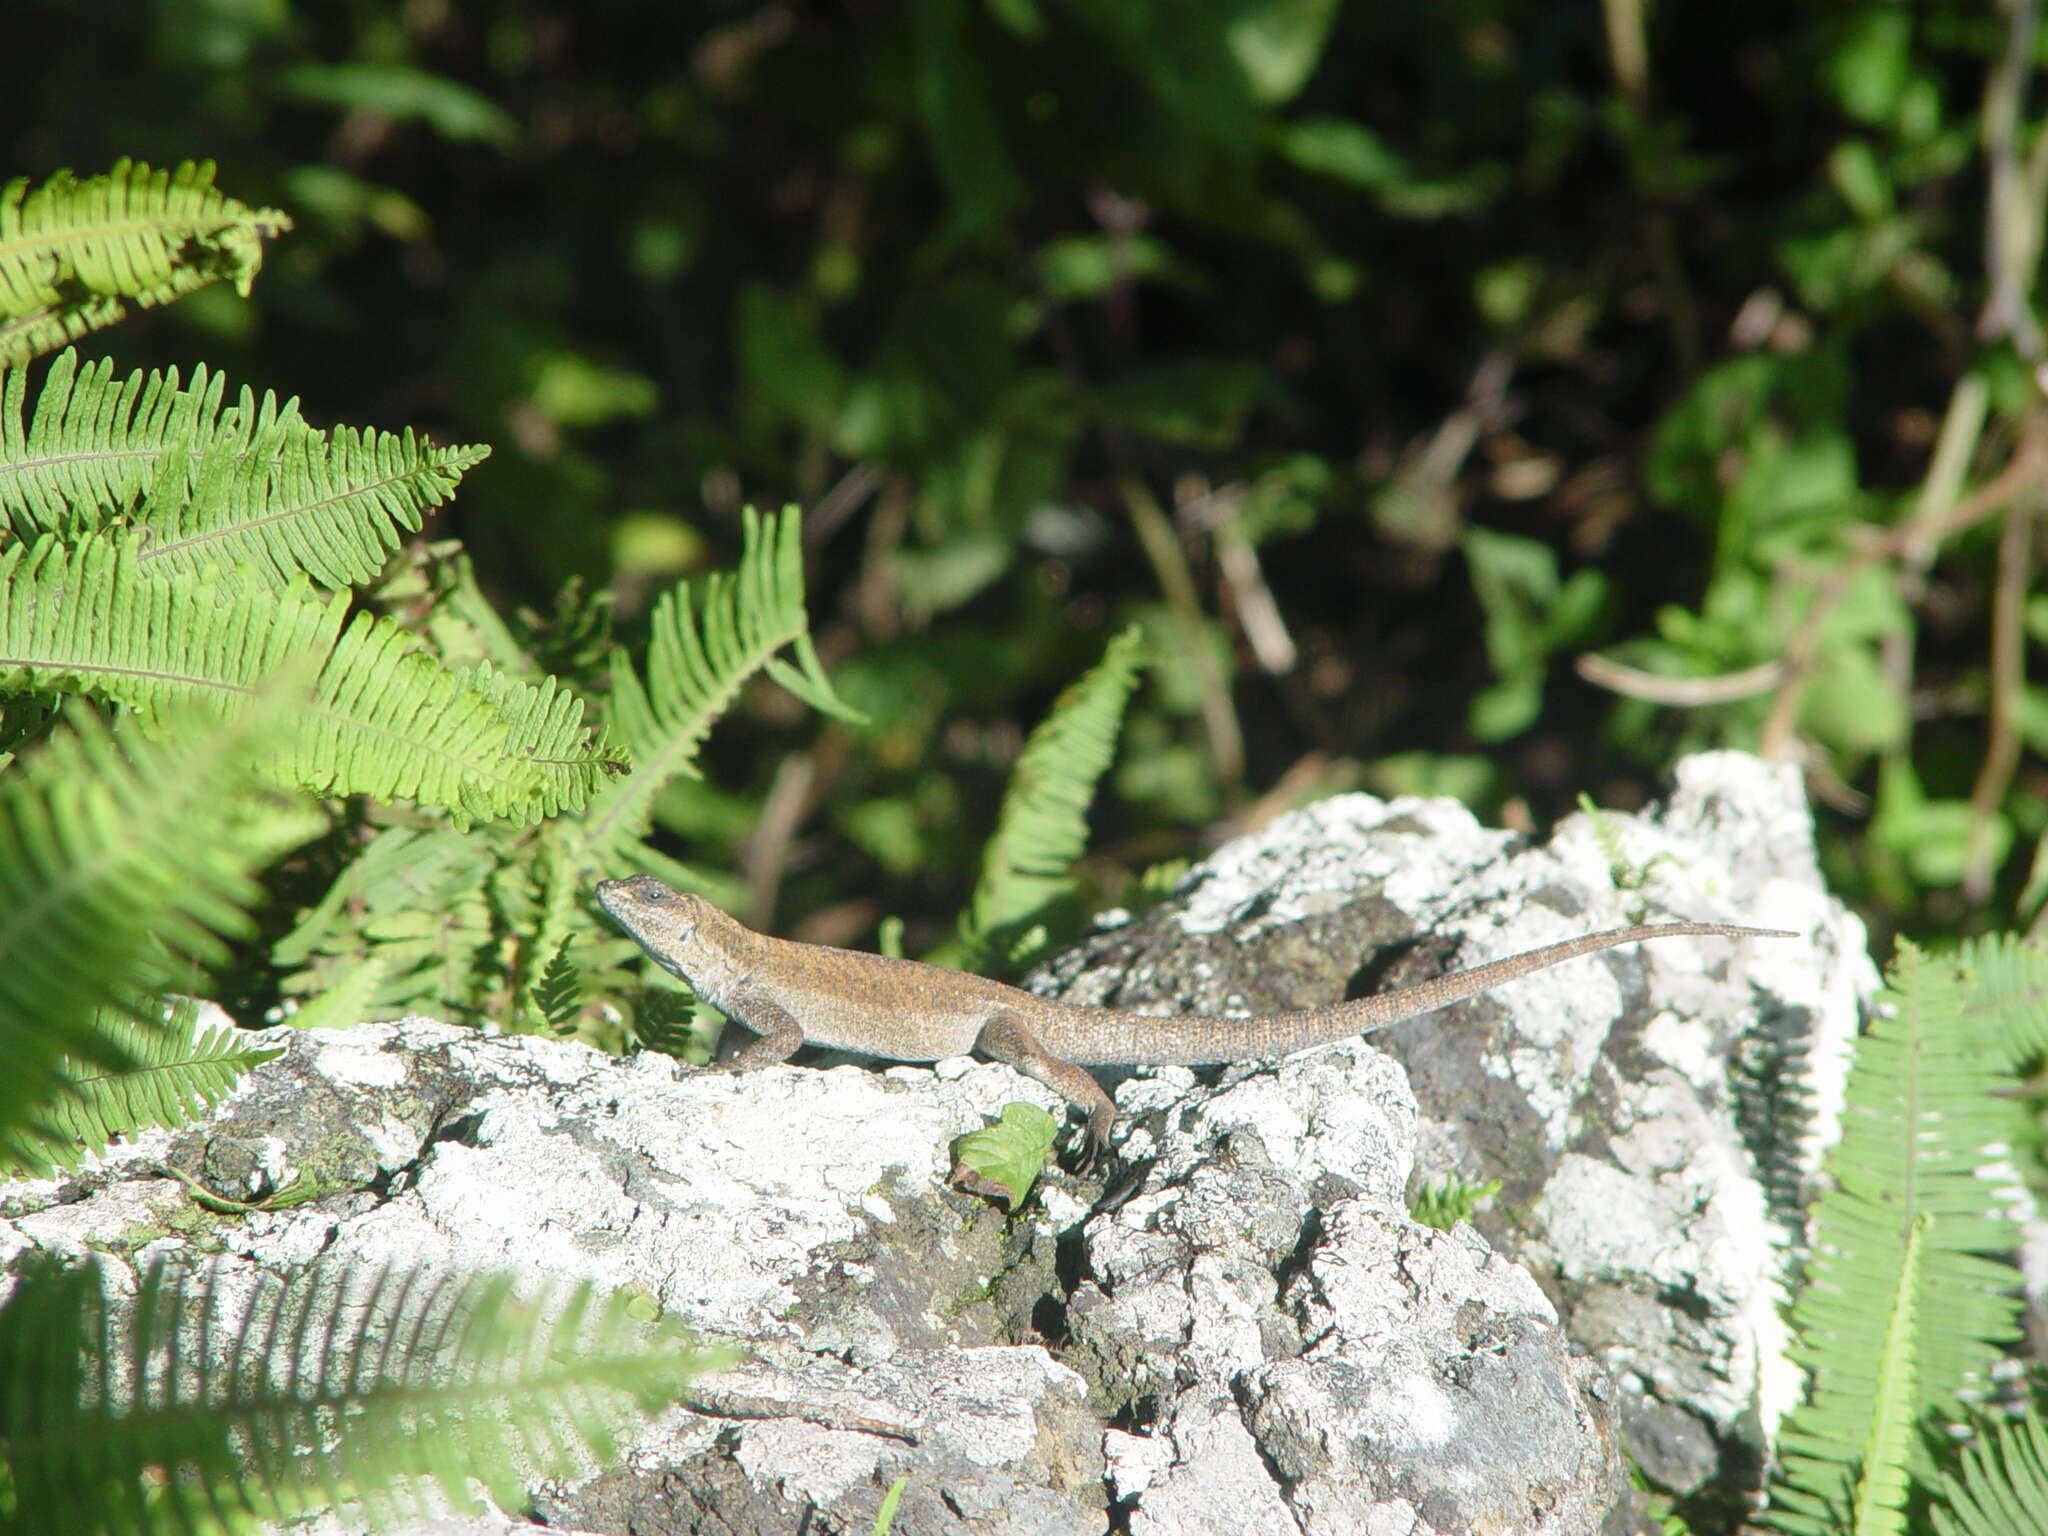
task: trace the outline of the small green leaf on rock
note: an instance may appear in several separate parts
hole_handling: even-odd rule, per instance
[[[1030,1103],[1014,1102],[1004,1106],[999,1123],[961,1137],[954,1147],[955,1168],[950,1181],[956,1188],[989,1198],[1001,1198],[1012,1213],[1017,1210],[1044,1169],[1057,1131],[1057,1122],[1045,1111]]]

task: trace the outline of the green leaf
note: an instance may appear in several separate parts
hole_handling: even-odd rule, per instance
[[[520,137],[518,121],[486,97],[455,81],[408,65],[354,62],[334,64],[304,63],[277,71],[276,81],[287,94],[303,100],[392,119],[419,119],[451,142],[483,142],[503,151],[515,147]]]
[[[1932,1510],[1936,1536],[2036,1536],[2048,1527],[2048,1427],[2031,1404],[2019,1420],[1981,1426],[1979,1437],[1963,1453],[1958,1471],[1943,1474],[1941,1497]]]
[[[316,599],[300,577],[278,592],[235,582],[210,569],[195,579],[159,580],[141,573],[132,537],[99,534],[68,548],[50,536],[0,553],[0,691],[73,691],[130,705],[151,719],[173,708],[196,706],[223,720],[238,719],[260,688],[288,672],[311,679],[303,704],[282,720],[258,761],[278,781],[330,795],[362,793],[448,807],[460,817],[534,820],[587,802],[609,760],[602,743],[588,740],[577,703],[552,682],[537,687],[505,679],[484,667],[465,677],[447,670],[411,636],[388,620],[361,613],[345,628],[347,598]]]
[[[1343,118],[1312,117],[1289,124],[1279,130],[1277,143],[1280,153],[1299,169],[1333,179],[1361,189],[1372,190],[1398,185],[1409,179],[1414,172],[1404,157],[1388,147],[1380,137],[1362,124]]]
[[[1912,877],[1922,885],[1940,888],[1958,885],[1966,872],[1975,810],[1967,800],[1926,799],[1912,764],[1903,755],[1887,755],[1880,767],[1875,810],[1868,829],[1872,846],[1903,858]],[[1991,864],[1996,868],[2010,850],[2014,833],[2009,817],[1993,812],[1987,831]]]
[[[872,1529],[872,1536],[889,1536],[901,1496],[909,1480],[909,1475],[905,1474],[898,1477],[885,1493],[878,1509],[876,1519]]]
[[[1554,650],[1584,642],[1591,634],[1606,600],[1606,580],[1600,572],[1587,568],[1561,581],[1554,552],[1537,541],[1475,527],[1466,529],[1459,539],[1485,619],[1485,648],[1499,678],[1476,698],[1468,713],[1468,725],[1481,740],[1498,741],[1526,729],[1539,712],[1547,659]]]
[[[1878,155],[1866,141],[1851,138],[1839,141],[1829,153],[1827,164],[1829,178],[1857,218],[1871,223],[1888,216],[1895,210],[1892,186]]]
[[[1481,1205],[1497,1196],[1503,1186],[1500,1180],[1469,1182],[1454,1175],[1445,1175],[1441,1180],[1430,1183],[1418,1192],[1410,1204],[1409,1214],[1416,1222],[1447,1232],[1459,1222],[1467,1220]]]
[[[658,601],[650,620],[651,635],[645,686],[621,652],[613,652],[612,720],[634,756],[634,770],[597,796],[584,820],[569,867],[580,873],[615,860],[646,831],[654,796],[677,774],[695,776],[694,758],[701,742],[750,677],[764,670],[804,703],[841,719],[858,720],[833,691],[808,634],[798,514],[792,506],[779,516],[746,510],[743,550],[737,571],[675,586]]]
[[[291,228],[291,220],[279,210],[252,208],[214,190],[212,162],[185,162],[167,173],[123,158],[106,174],[79,181],[67,170],[58,171],[33,190],[25,177],[0,188],[0,369],[10,368],[124,316],[129,305],[159,305],[225,278],[246,297],[263,260],[263,242]]]
[[[1829,1183],[1812,1210],[1811,1255],[1806,1283],[1793,1307],[1794,1359],[1809,1373],[1809,1395],[1780,1430],[1780,1474],[1771,1491],[1770,1523],[1787,1532],[1831,1536],[1847,1527],[1857,1468],[1880,1417],[1918,1425],[1929,1413],[1960,1415],[1959,1395],[1986,1391],[1991,1370],[2018,1333],[2018,1272],[2003,1259],[2020,1235],[1987,1192],[1985,1168],[2024,1134],[2007,1053],[1988,1047],[1995,1035],[1983,1015],[1999,1010],[1999,996],[1984,982],[2001,981],[2010,1006],[2040,1008],[2030,1000],[2048,990],[2048,956],[2025,956],[2029,976],[2009,969],[2023,960],[2012,945],[1998,951],[2000,966],[1987,968],[1982,947],[1966,946],[1954,956],[1927,956],[1904,942],[1885,995],[1858,1043],[1848,1086],[1842,1138],[1828,1158]],[[1941,1325],[1914,1332],[1907,1363],[1888,1356],[1900,1300]],[[1933,1472],[1925,1441],[1907,1436],[1907,1463],[1917,1477]],[[1916,1271],[1904,1265],[1921,1214],[1931,1213]],[[1898,1284],[1918,1278],[1912,1295],[1900,1298]],[[1879,1443],[1897,1445],[1896,1431],[1886,1430]]]
[[[1815,659],[1814,675],[1800,698],[1800,720],[1803,728],[1832,749],[1854,755],[1904,749],[1909,740],[1912,722],[1909,703],[1889,676],[1878,653],[1869,646],[1851,643],[1828,646]]]
[[[984,77],[983,64],[988,50],[972,45],[966,35],[970,12],[963,0],[912,0],[909,10],[913,43],[913,96],[925,130],[925,141],[954,209],[941,238],[952,240],[971,238],[1006,214],[1020,192],[995,104],[1004,98]]]
[[[1230,26],[1229,41],[1258,101],[1272,106],[1290,99],[1304,87],[1319,63],[1338,9],[1338,0],[1266,0],[1265,4],[1251,8]]]
[[[96,1536],[115,1529],[192,1531],[293,1516],[313,1502],[340,1507],[344,1524],[373,1526],[473,1506],[472,1478],[505,1510],[521,1510],[538,1479],[586,1475],[616,1457],[619,1429],[674,1400],[691,1376],[730,1357],[698,1346],[674,1326],[641,1322],[638,1293],[444,1271],[319,1264],[289,1285],[152,1266],[131,1304],[115,1308],[96,1262],[74,1269],[31,1263],[0,1309],[0,1442],[11,1477],[11,1524],[47,1536]]]
[[[0,1164],[31,1176],[43,1176],[53,1168],[76,1168],[86,1153],[102,1151],[113,1138],[151,1127],[176,1129],[209,1110],[253,1067],[282,1054],[282,1049],[253,1047],[245,1033],[231,1026],[202,1024],[195,1003],[179,998],[161,1021],[148,1024],[102,1011],[93,1022],[108,1047],[87,1059],[68,1057],[59,1066],[64,1088],[34,1125],[11,1135],[0,1130]]]
[[[1920,1261],[1932,1214],[1923,1210],[1912,1222],[1892,1294],[1872,1402],[1869,1428],[1862,1451],[1854,1499],[1853,1528],[1855,1536],[1901,1536],[1906,1528],[1905,1510],[1910,1484],[1906,1462],[1914,1426],[1910,1408],[1914,1400],[1913,1374]]]
[[[1099,663],[1065,691],[1029,737],[1013,769],[994,832],[983,852],[981,872],[962,926],[963,938],[985,959],[1019,960],[1019,949],[1034,931],[1042,935],[1056,908],[1073,894],[1071,867],[1086,848],[1086,812],[1097,782],[1113,760],[1122,716],[1146,653],[1141,633],[1135,624],[1112,639]]]
[[[1149,235],[1068,235],[1044,243],[1033,256],[1045,295],[1057,302],[1093,299],[1134,280],[1176,278],[1185,286],[1193,286],[1193,276],[1175,261],[1168,247]]]
[[[1016,1212],[1044,1170],[1059,1126],[1047,1112],[1030,1103],[1014,1102],[1004,1106],[999,1123],[967,1134],[956,1141],[954,1183],[977,1194],[1004,1200],[1009,1211]]]
[[[351,1028],[375,1017],[373,1002],[386,980],[391,958],[387,952],[373,951],[369,956],[349,968],[291,1015],[288,1022],[296,1029]]]
[[[48,1135],[84,1071],[137,1065],[145,1037],[170,1035],[147,996],[199,965],[224,959],[223,936],[245,936],[252,928],[245,913],[262,894],[249,873],[318,830],[301,808],[258,790],[247,763],[257,738],[278,718],[274,704],[253,711],[239,727],[175,733],[159,744],[125,733],[118,744],[92,715],[79,711],[0,780],[0,1061],[0,1136],[30,1125]],[[108,1024],[103,1009],[137,1021],[128,1028]]]
[[[581,1007],[583,988],[582,972],[570,957],[575,943],[574,935],[563,938],[553,951],[531,989],[530,1003],[535,1012],[549,1025],[562,1032],[572,1024]]]
[[[1844,12],[1838,23],[1844,35],[1825,60],[1823,74],[1846,113],[1872,126],[1886,123],[1896,112],[1913,73],[1912,50],[1913,17],[1907,11],[1886,7],[1864,7]]]
[[[575,352],[554,352],[537,359],[526,403],[545,420],[564,428],[591,427],[622,419],[640,419],[652,415],[660,406],[660,391],[654,381],[641,374],[601,363]]]
[[[406,534],[421,528],[423,512],[450,499],[461,476],[489,454],[483,447],[438,448],[405,434],[340,427],[324,434],[303,423],[295,402],[243,388],[236,403],[224,409],[226,379],[202,366],[184,389],[175,369],[113,381],[111,358],[79,368],[77,354],[68,348],[51,365],[29,418],[24,370],[9,371],[0,408],[0,525],[78,535],[125,517],[145,533],[137,564],[147,571],[194,570],[206,563],[247,566],[275,588],[302,572],[324,587],[336,588],[372,579]]]
[[[772,421],[792,421],[821,432],[830,432],[847,388],[846,370],[824,341],[814,306],[783,294],[765,284],[751,281],[741,289],[736,322],[736,353],[747,404]]]

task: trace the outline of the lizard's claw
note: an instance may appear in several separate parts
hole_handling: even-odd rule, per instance
[[[1094,1171],[1108,1158],[1110,1147],[1110,1135],[1114,1122],[1114,1111],[1092,1111],[1074,1147],[1074,1171],[1085,1174]]]

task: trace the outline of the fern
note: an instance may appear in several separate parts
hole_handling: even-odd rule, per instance
[[[963,926],[963,936],[981,957],[1017,964],[1046,942],[1046,920],[1074,891],[1071,867],[1086,849],[1086,813],[1097,782],[1113,760],[1118,732],[1143,656],[1143,642],[1136,625],[1113,637],[1099,663],[1065,691],[1028,739],[1011,774],[995,831],[984,850],[981,871]]]
[[[1834,1184],[1814,1206],[1810,1276],[1792,1311],[1797,1357],[1810,1373],[1809,1399],[1791,1414],[1779,1437],[1781,1469],[1768,1519],[1783,1531],[1817,1534],[1841,1528],[1856,1464],[1880,1419],[1920,1423],[1930,1414],[1959,1414],[1958,1396],[1982,1392],[1991,1366],[2017,1333],[2016,1272],[2003,1259],[2017,1236],[1983,1171],[1997,1151],[2023,1140],[1998,1053],[1984,1043],[2008,1023],[1981,1017],[2002,1007],[1975,986],[1980,948],[1968,945],[1954,957],[1928,957],[1903,944],[1886,996],[1890,1016],[1877,1018],[1859,1044],[1849,1087],[1843,1137],[1828,1162]],[[1884,1373],[1886,1330],[1895,1304],[1887,1283],[1900,1274],[1915,1222],[1929,1215],[1915,1294],[1898,1300],[1941,1324],[1915,1333],[1909,1368]],[[1924,1480],[1933,1470],[1925,1444],[1915,1439],[1907,1465]],[[2036,956],[2036,991],[2048,978],[2048,959]]]
[[[310,1002],[293,1013],[288,1021],[296,1029],[348,1028],[380,1017],[374,1008],[374,1001],[385,983],[392,959],[387,953],[378,950],[345,969]]]
[[[236,404],[224,408],[225,378],[200,367],[189,389],[180,389],[176,370],[113,381],[110,359],[83,367],[68,349],[52,363],[30,418],[24,371],[7,374],[0,410],[0,525],[77,535],[127,513],[147,532],[138,561],[147,570],[191,569],[205,563],[242,564],[278,588],[301,572],[332,589],[370,580],[427,509],[449,500],[462,474],[489,454],[483,447],[436,448],[405,434],[338,428],[328,435],[306,425],[293,402],[243,389]]]
[[[272,950],[271,963],[291,971],[282,982],[286,996],[315,998],[312,1022],[350,1023],[416,1008],[432,1011],[475,1006],[478,980],[495,975],[498,934],[488,890],[502,853],[488,841],[447,828],[393,827],[382,830],[349,861],[326,894]],[[337,1018],[326,994],[362,984],[362,968],[373,961],[380,967],[375,984],[351,1018]]]
[[[635,1321],[633,1295],[592,1286],[516,1286],[511,1277],[318,1266],[295,1284],[246,1287],[155,1265],[144,1276],[131,1309],[111,1306],[97,1264],[64,1271],[44,1262],[22,1277],[0,1311],[0,1449],[7,1527],[55,1536],[234,1527],[248,1517],[285,1518],[315,1502],[358,1506],[371,1524],[433,1513],[434,1494],[464,1512],[469,1478],[479,1480],[502,1510],[521,1508],[529,1480],[584,1471],[615,1456],[617,1429],[673,1399],[691,1375],[718,1362],[674,1328]]]
[[[123,159],[105,175],[80,180],[61,170],[33,189],[24,177],[0,189],[0,368],[15,366],[122,317],[128,306],[158,305],[224,279],[246,296],[263,259],[263,241],[291,228],[291,220],[279,210],[250,208],[213,188],[213,164],[185,162],[169,173]]]
[[[138,1034],[103,1022],[102,1008],[134,1016],[145,995],[166,985],[179,961],[214,962],[225,954],[220,936],[248,932],[245,911],[261,894],[248,872],[310,835],[316,826],[300,812],[256,793],[245,766],[249,741],[268,724],[259,710],[238,730],[181,736],[161,745],[125,738],[119,751],[103,726],[82,712],[0,781],[0,1061],[0,1143],[18,1149],[24,1128],[50,1134],[85,1068],[124,1068],[137,1061]],[[161,1032],[151,1009],[150,1023],[140,1036]]]
[[[278,593],[207,573],[187,581],[157,581],[140,574],[131,537],[100,533],[68,548],[50,536],[0,552],[0,692],[59,689],[124,703],[149,715],[192,704],[226,720],[237,717],[257,689],[288,670],[313,678],[305,698],[259,760],[275,779],[328,795],[367,794],[448,807],[464,820],[500,817],[528,821],[586,802],[607,762],[602,746],[586,740],[578,707],[551,684],[540,689],[481,672],[467,679],[448,670],[391,621],[360,614],[345,631],[346,598],[316,599],[300,580]]]
[[[2018,1070],[2048,1052],[2048,954],[2010,933],[1974,938],[1963,947],[1958,959],[1969,977],[1972,1003],[1971,1026],[1986,1050]]]
[[[694,760],[699,745],[751,675],[764,670],[803,702],[840,719],[858,719],[833,691],[813,648],[806,619],[798,514],[792,506],[779,516],[746,510],[739,568],[670,589],[653,609],[645,687],[621,653],[613,652],[611,723],[634,757],[634,772],[600,794],[587,815],[569,868],[584,872],[616,860],[647,830],[652,800],[677,774],[695,775]],[[794,665],[779,658],[785,650],[794,657]]]
[[[573,1033],[572,1025],[581,1007],[583,984],[581,970],[569,956],[576,940],[572,936],[564,939],[553,951],[531,988],[530,1005],[539,1016],[559,1033]]]
[[[1923,1210],[1912,1222],[1893,1289],[1870,1409],[1870,1420],[1859,1461],[1852,1527],[1855,1536],[1903,1536],[1909,1485],[1907,1462],[1914,1425],[1909,1410],[1914,1398],[1913,1368],[1918,1329],[1919,1268],[1931,1215]]]
[[[0,1163],[39,1177],[53,1167],[76,1168],[85,1153],[102,1151],[112,1139],[147,1127],[178,1128],[213,1107],[249,1069],[282,1053],[280,1049],[251,1047],[239,1029],[201,1024],[196,1005],[182,998],[173,1004],[161,1023],[145,1026],[132,1019],[102,1012],[93,1023],[111,1049],[96,1054],[124,1063],[110,1070],[89,1060],[66,1059],[61,1066],[63,1091],[36,1126],[0,1136]]]
[[[2032,1408],[2020,1420],[2001,1424],[1981,1437],[1963,1454],[1959,1471],[1943,1476],[1941,1497],[1932,1512],[1935,1536],[2037,1536],[2048,1527],[2048,1427]]]

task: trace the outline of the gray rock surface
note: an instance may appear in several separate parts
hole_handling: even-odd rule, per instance
[[[866,1531],[885,1488],[909,1476],[896,1528],[911,1532],[1393,1532],[1587,1532],[1628,1527],[1623,1448],[1667,1486],[1687,1492],[1740,1460],[1794,1388],[1775,1327],[1779,1263],[1798,1226],[1794,1205],[1839,1104],[1838,1061],[1871,978],[1855,927],[1821,891],[1796,778],[1728,753],[1684,764],[1673,802],[1647,816],[1574,817],[1541,845],[1482,828],[1453,802],[1341,796],[1224,847],[1159,908],[1100,927],[1038,981],[1073,998],[1155,1011],[1257,1011],[1316,1005],[1621,922],[1687,917],[1795,928],[1807,942],[1666,941],[1580,960],[1392,1031],[1263,1066],[1133,1075],[1118,1090],[1129,1130],[1110,1191],[1057,1174],[1019,1219],[945,1186],[950,1142],[1018,1098],[1062,1110],[1045,1090],[999,1065],[780,1067],[736,1078],[424,1021],[269,1036],[286,1047],[199,1127],[142,1137],[66,1179],[0,1187],[0,1263],[25,1253],[213,1256],[227,1276],[285,1275],[332,1258],[509,1266],[639,1288],[668,1315],[746,1343],[751,1355],[650,1425],[621,1467],[535,1496],[547,1529],[604,1532]],[[1417,1181],[1451,1172],[1504,1183],[1477,1223],[1438,1233],[1405,1214]],[[161,1163],[235,1199],[297,1187],[306,1203],[229,1218],[199,1209]],[[1792,1072],[1805,1084],[1809,1118],[1790,1123],[1774,1086]],[[539,1528],[449,1515],[437,1533]]]

